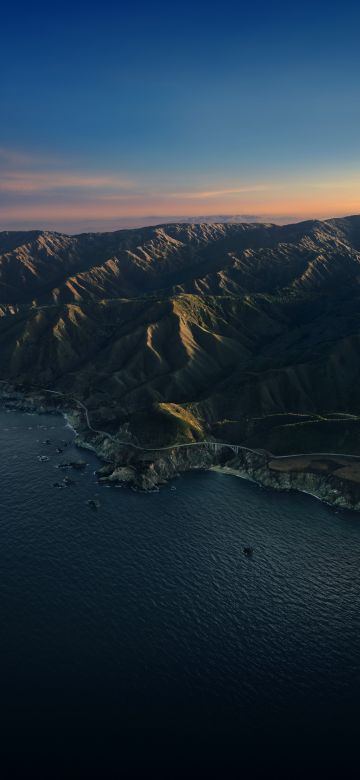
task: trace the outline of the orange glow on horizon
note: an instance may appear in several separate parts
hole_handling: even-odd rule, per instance
[[[171,217],[182,216],[194,217],[203,215],[210,216],[225,214],[250,214],[263,216],[270,215],[300,219],[321,218],[360,213],[360,198],[335,200],[329,197],[325,199],[292,199],[288,198],[278,199],[272,198],[254,201],[235,199],[212,199],[211,204],[205,199],[197,199],[195,203],[181,197],[174,199],[163,198],[140,200],[133,196],[125,196],[112,203],[98,201],[79,203],[59,204],[55,203],[19,205],[0,207],[0,220],[2,224],[13,221],[30,221],[45,222],[49,220],[74,221],[86,219],[105,220],[130,217],[165,216]]]
[[[57,224],[73,226],[77,222],[79,228],[88,221],[113,221],[135,218],[139,220],[150,217],[159,219],[227,215],[249,215],[265,221],[286,221],[347,215],[360,212],[360,171],[348,168],[314,170],[309,168],[291,176],[289,172],[282,175],[258,178],[233,175],[231,179],[208,173],[171,176],[170,170],[166,176],[156,173],[134,174],[128,171],[76,169],[65,159],[62,166],[59,160],[33,158],[0,147],[0,229],[7,229],[13,222],[17,225],[35,223],[40,227],[51,223],[55,229]]]

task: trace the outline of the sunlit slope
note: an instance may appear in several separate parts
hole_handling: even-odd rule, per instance
[[[279,325],[271,321],[267,314],[240,300],[216,299],[201,300],[190,295],[156,301],[150,299],[130,301],[122,300],[105,301],[94,304],[51,306],[39,308],[23,308],[13,315],[0,318],[0,377],[37,387],[55,387],[65,392],[71,392],[87,401],[97,416],[101,407],[114,408],[117,413],[128,414],[158,402],[189,404],[207,395],[211,386],[250,360],[262,337],[279,331]]]

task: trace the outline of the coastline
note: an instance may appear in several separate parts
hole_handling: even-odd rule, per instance
[[[280,492],[300,492],[308,495],[335,509],[360,512],[360,486],[345,480],[341,480],[332,474],[322,474],[313,470],[298,472],[284,471],[279,475],[268,467],[254,468],[249,467],[246,471],[243,467],[237,467],[233,462],[231,466],[223,465],[213,465],[212,470],[219,473],[245,479],[267,488]]]
[[[181,448],[171,447],[165,451],[155,450],[150,458],[148,452],[140,448],[132,449],[131,441],[128,446],[116,442],[116,437],[98,431],[90,430],[82,412],[57,397],[57,402],[49,401],[40,390],[30,396],[3,383],[8,386],[0,394],[2,405],[26,412],[61,414],[66,424],[74,433],[76,447],[94,451],[101,464],[97,472],[98,483],[116,486],[127,486],[136,491],[147,492],[157,491],[160,486],[182,473],[194,470],[207,470],[235,476],[275,490],[285,492],[294,491],[303,492],[335,508],[360,512],[360,482],[338,477],[334,472],[315,468],[315,463],[310,462],[310,468],[301,470],[295,467],[300,456],[293,455],[281,459],[286,467],[274,468],[274,462],[265,453],[242,449],[236,456],[231,450],[215,449],[205,444],[201,447],[185,446]],[[342,467],[345,456],[338,455],[335,460]],[[287,470],[286,459],[291,465]]]
[[[222,475],[229,476],[233,476],[244,480],[252,482],[260,487],[265,487],[262,483],[257,481],[248,475],[239,472],[236,469],[224,466],[212,466],[209,470]],[[294,488],[294,492],[300,492],[305,494],[327,505],[332,508],[335,508],[333,504],[316,494],[307,490],[299,488]],[[351,507],[340,507],[341,509],[351,511],[358,511]],[[291,492],[284,489],[278,492]],[[268,489],[275,490],[274,485]]]

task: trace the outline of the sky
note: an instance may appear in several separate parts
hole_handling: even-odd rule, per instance
[[[231,214],[282,222],[360,213],[360,8],[357,3],[275,2],[167,2],[80,2],[5,3],[1,19],[0,76],[0,229],[55,229],[73,233],[89,229],[99,230],[187,216]]]

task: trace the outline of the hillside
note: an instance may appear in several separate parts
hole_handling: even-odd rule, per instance
[[[0,379],[29,394],[48,387],[76,397],[87,405],[94,426],[145,446],[213,438],[283,453],[321,451],[360,453],[359,439],[360,421],[360,216],[322,222],[312,221],[284,226],[265,224],[171,224],[111,233],[70,236],[40,231],[0,233]]]

